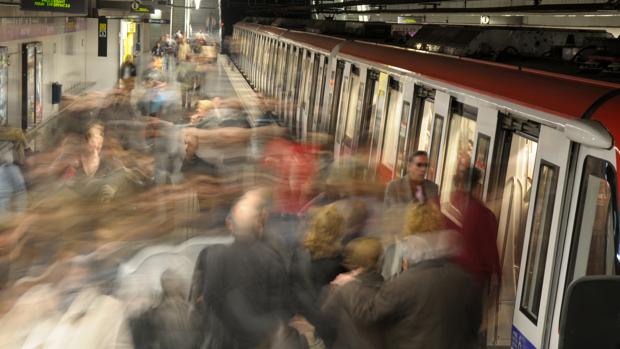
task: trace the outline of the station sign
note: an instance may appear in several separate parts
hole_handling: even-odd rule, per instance
[[[20,9],[27,11],[39,11],[60,12],[78,14],[87,14],[88,8],[88,0],[20,0]]]
[[[142,23],[157,24],[170,24],[170,20],[168,19],[148,19],[146,18],[142,20]]]
[[[403,15],[397,17],[397,23],[400,24],[415,24],[424,23],[425,21],[425,17],[423,16],[419,16]]]
[[[112,9],[121,10],[133,13],[150,14],[154,13],[154,6],[150,4],[146,4],[140,1],[126,1],[104,0],[97,0],[97,9]]]
[[[106,17],[99,17],[98,20],[98,57],[107,57],[107,49],[108,29],[108,23]]]

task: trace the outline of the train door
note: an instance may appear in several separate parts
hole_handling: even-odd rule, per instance
[[[414,89],[413,106],[412,123],[409,128],[408,132],[406,148],[406,159],[410,153],[411,154],[418,150],[422,150],[428,152],[430,147],[431,131],[432,124],[434,113],[434,99],[435,91],[427,88],[421,85],[415,85]],[[406,165],[400,172],[401,177],[406,171]]]
[[[274,97],[275,91],[277,71],[280,53],[279,47],[279,43],[277,39],[274,39],[272,45],[273,54],[273,58],[270,62],[271,71],[269,81],[268,97]]]
[[[322,55],[317,55],[319,56],[315,56],[315,66],[317,66],[317,59],[318,61],[317,84],[313,90],[314,97],[312,105],[311,105],[313,109],[311,117],[311,128],[312,132],[320,132],[320,124],[323,104],[325,93],[326,80],[327,72],[327,61],[326,57]]]
[[[542,345],[549,299],[553,297],[550,293],[551,278],[563,206],[567,169],[569,165],[570,141],[562,132],[542,125],[540,135],[539,146],[536,159],[531,198],[533,204],[529,208],[517,293],[517,305],[514,313],[512,331],[512,347],[525,347],[532,346],[538,348]]]
[[[529,207],[534,174],[540,125],[504,115],[498,119],[499,124],[493,157],[493,166],[489,167],[489,188],[486,202],[498,219],[497,245],[500,261],[501,278],[494,277],[491,281],[487,295],[484,327],[486,335],[486,344],[490,347],[510,347],[518,279]]]
[[[255,40],[254,38],[255,43],[253,47],[252,48],[253,53],[252,55],[252,59],[250,63],[250,68],[251,72],[250,79],[252,84],[256,89],[257,85],[257,72],[259,64],[258,65],[260,46],[261,38],[259,35],[255,34]]]
[[[351,95],[352,83],[349,81],[352,80],[351,71],[353,65],[349,62],[345,62],[343,71],[339,105],[332,117],[336,117],[336,126],[334,136],[335,136],[334,151],[334,155],[336,158],[340,155],[341,149],[342,134],[346,120],[350,100],[349,96]],[[359,75],[357,75],[356,81],[359,81]]]
[[[276,43],[277,45],[277,41],[275,38],[271,38],[269,46],[270,57],[267,62],[268,68],[267,72],[266,85],[266,92],[267,96],[273,96],[273,88],[275,76],[275,70],[277,59],[277,52],[278,54]]]
[[[287,68],[288,56],[288,46],[284,43],[280,43],[280,51],[281,53],[278,58],[278,72],[276,78],[276,88],[275,97],[277,102],[276,107],[276,113],[279,119],[284,120],[284,113],[283,108],[285,97],[286,90],[286,86],[288,79]]]
[[[312,114],[314,107],[314,98],[316,94],[316,88],[318,76],[318,60],[319,54],[314,52],[309,52],[307,56],[307,60],[305,65],[306,69],[304,69],[305,73],[304,89],[303,98],[300,104],[300,111],[301,129],[304,140],[305,139],[312,126]]]
[[[294,136],[299,137],[300,135],[300,130],[297,112],[297,108],[300,101],[301,90],[303,86],[302,81],[303,75],[304,77],[303,63],[305,52],[306,50],[299,48],[295,59],[296,63],[293,85],[293,90],[291,106],[290,110],[291,118],[292,129],[291,130]]]
[[[322,128],[324,131],[331,135],[335,135],[337,120],[337,116],[340,100],[341,89],[345,65],[344,61],[335,61],[335,68],[331,71],[329,85],[329,95],[327,108],[329,108],[327,115],[324,115],[324,124]]]
[[[446,141],[445,139],[445,135],[447,127],[447,120],[450,108],[451,98],[448,94],[440,91],[435,91],[434,105],[433,106],[434,112],[432,115],[432,119],[430,122],[430,138],[428,142],[429,165],[426,177],[431,181],[438,182],[440,178],[442,156],[441,155],[444,151]]]
[[[258,77],[259,89],[260,92],[264,93],[265,89],[265,83],[266,65],[268,58],[268,37],[263,35],[261,42],[259,57],[259,73]]]
[[[336,137],[336,141],[337,147],[341,147],[337,156],[342,155],[348,155],[353,154],[356,150],[359,131],[359,120],[363,110],[364,102],[364,96],[368,70],[366,66],[359,65],[357,66],[352,66],[351,69],[348,99],[346,109],[341,110],[340,119],[340,123]]]
[[[394,176],[397,169],[399,157],[399,145],[401,132],[401,128],[405,129],[403,135],[403,153],[404,151],[404,141],[406,137],[406,131],[410,120],[411,112],[411,105],[413,94],[413,83],[404,78],[397,79],[389,76],[387,86],[387,97],[384,117],[377,119],[378,111],[375,114],[375,118],[373,128],[373,141],[371,144],[371,158],[376,159],[378,164],[376,172],[381,180],[386,181],[391,180]],[[377,110],[382,103],[378,100]],[[403,119],[405,126],[402,125]],[[375,140],[377,145],[375,148]]]
[[[402,175],[405,173],[407,165],[407,145],[412,134],[412,129],[414,129],[413,114],[412,110],[414,109],[414,92],[415,86],[413,81],[403,80],[402,85],[402,108],[399,115],[395,115],[398,125],[390,126],[397,129],[396,140],[396,156],[394,166],[393,164],[392,178]]]
[[[289,53],[289,60],[287,64],[288,72],[288,76],[286,96],[284,108],[284,113],[287,125],[291,130],[293,126],[292,119],[292,114],[291,110],[293,102],[294,90],[296,81],[297,69],[297,57],[298,51],[297,47],[291,45]]]
[[[305,124],[308,132],[314,132],[315,130],[316,121],[315,120],[317,100],[317,90],[319,90],[322,85],[320,79],[322,79],[322,67],[321,65],[323,60],[321,55],[315,52],[312,59],[312,70],[310,84],[309,97],[308,95],[307,114]]]
[[[378,82],[373,98],[373,109],[370,124],[371,133],[370,146],[369,165],[370,173],[376,175],[380,158],[380,148],[382,144],[383,136],[383,116],[387,101],[387,96],[389,77],[386,73],[380,72]]]
[[[253,34],[251,32],[247,31],[245,33],[245,43],[243,63],[243,69],[246,77],[248,76],[249,68],[249,63],[248,63],[251,57],[251,49],[250,47],[252,42],[252,38]]]
[[[300,134],[301,138],[304,139],[306,135],[305,117],[307,116],[305,112],[306,110],[306,101],[307,93],[309,88],[308,83],[310,79],[311,69],[312,68],[308,69],[309,65],[311,61],[311,54],[309,50],[302,50],[302,58],[300,68],[300,76],[301,78],[299,88],[299,95],[295,110],[297,122],[296,128]]]
[[[598,149],[587,146],[581,144],[574,168],[576,174],[572,191],[571,206],[564,224],[560,231],[566,231],[565,236],[560,236],[558,245],[564,247],[562,252],[557,254],[556,263],[558,271],[553,273],[554,281],[551,286],[551,294],[555,297],[553,304],[549,304],[549,314],[546,323],[544,344],[549,343],[548,347],[557,349],[559,340],[559,324],[564,294],[569,285],[574,281],[584,276],[599,275],[615,275],[619,269],[620,261],[616,255],[616,248],[619,235],[617,179],[616,169],[614,167],[615,155],[613,150],[605,149]]]
[[[265,82],[266,64],[268,57],[268,44],[269,40],[267,36],[262,37],[261,52],[259,58],[259,91],[263,94],[265,91]]]
[[[455,199],[454,193],[464,188],[463,175],[471,166],[472,162],[473,151],[476,139],[476,132],[478,120],[478,108],[471,105],[454,100],[449,103],[450,107],[448,112],[447,125],[447,130],[444,136],[446,137],[445,148],[445,153],[441,167],[441,174],[436,178],[441,178],[439,185],[440,189],[440,200],[442,211],[457,224],[460,224],[462,217]]]
[[[274,68],[276,60],[276,51],[274,45],[274,39],[270,37],[268,47],[269,57],[266,62],[267,66],[267,71],[265,85],[265,93],[267,96],[271,96],[273,81],[274,77],[273,76]]]

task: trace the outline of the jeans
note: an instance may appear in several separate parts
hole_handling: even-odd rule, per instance
[[[27,206],[27,198],[25,182],[21,172],[20,168],[12,164],[4,164],[0,166],[0,216],[3,216],[12,212],[22,212],[26,210]]]

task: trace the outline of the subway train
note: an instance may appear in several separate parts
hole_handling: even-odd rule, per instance
[[[568,335],[560,332],[563,305],[572,285],[593,275],[614,276],[620,271],[617,166],[620,162],[620,153],[614,141],[620,136],[620,85],[511,66],[290,30],[240,22],[235,25],[233,39],[237,44],[234,62],[257,91],[280,101],[275,113],[301,141],[307,139],[315,132],[329,133],[333,138],[336,160],[354,153],[368,153],[368,171],[377,178],[386,181],[405,173],[407,155],[419,149],[429,152],[428,178],[439,184],[441,210],[458,225],[462,218],[450,194],[461,166],[475,166],[482,171],[483,190],[480,196],[495,213],[499,223],[497,243],[502,271],[502,278],[493,281],[485,305],[486,347],[561,348]]]

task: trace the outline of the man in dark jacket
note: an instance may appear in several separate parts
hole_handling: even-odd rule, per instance
[[[384,284],[374,292],[363,284],[357,274],[339,276],[334,283],[349,287],[348,297],[343,299],[353,318],[366,323],[385,326],[385,343],[383,347],[389,349],[422,348],[445,349],[471,349],[478,348],[478,332],[482,318],[481,295],[478,284],[473,277],[452,261],[454,251],[446,245],[438,245],[450,240],[440,236],[440,232],[423,234],[415,240],[418,245],[406,247],[402,261],[407,270],[394,279]],[[419,253],[421,248],[429,248],[423,253]]]
[[[216,332],[209,329],[208,340],[216,346],[223,345],[227,348],[255,348],[268,341],[277,331],[282,323],[286,323],[291,315],[286,312],[286,273],[284,261],[277,251],[262,237],[266,215],[265,200],[261,191],[253,191],[244,195],[233,208],[227,223],[236,241],[229,246],[222,248],[210,256],[210,265],[205,273],[202,301],[204,302],[207,316],[215,316],[207,323],[217,323],[222,326]]]
[[[417,151],[408,158],[408,171],[407,175],[390,182],[386,188],[384,202],[387,207],[399,204],[408,204],[412,202],[423,203],[429,201],[434,201],[438,200],[439,192],[437,185],[433,182],[425,179],[425,177],[429,164],[428,154],[424,151]]]

